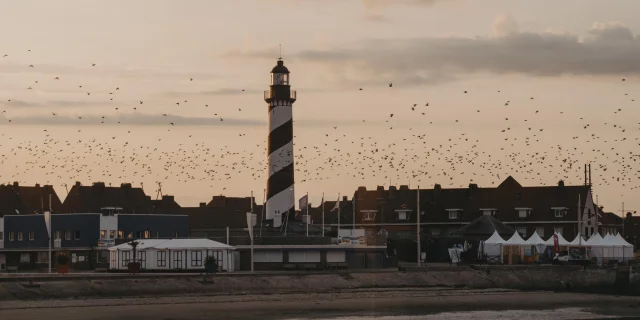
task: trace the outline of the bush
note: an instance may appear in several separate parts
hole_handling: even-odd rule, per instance
[[[212,256],[207,256],[205,259],[205,264],[208,265],[212,265],[217,264],[217,260]]]
[[[65,255],[58,255],[57,258],[57,264],[62,265],[67,265],[69,261],[69,258]]]

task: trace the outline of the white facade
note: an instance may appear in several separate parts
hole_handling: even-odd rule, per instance
[[[182,270],[203,271],[205,268],[205,261],[206,257],[211,256],[216,259],[221,270],[229,272],[234,271],[234,263],[233,247],[221,243],[206,239],[145,239],[140,241],[136,253],[136,261],[141,263],[141,269],[152,270],[156,271],[161,270]],[[126,243],[113,247],[109,248],[109,269],[116,270],[127,270],[129,262],[133,262],[133,251],[130,244]]]
[[[581,236],[588,238],[597,232],[596,218],[597,212],[595,209],[595,204],[594,204],[591,190],[589,190],[587,194],[587,198],[584,203],[584,208],[581,208],[580,226],[579,227],[581,231]]]
[[[110,215],[108,216],[104,215],[100,215],[100,238],[101,242],[106,244],[105,247],[112,243],[118,236],[118,215]]]

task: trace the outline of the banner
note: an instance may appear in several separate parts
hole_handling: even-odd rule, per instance
[[[250,238],[253,242],[253,215],[251,212],[247,212],[246,215],[247,224],[250,237]]]
[[[49,211],[45,211],[47,212],[44,212],[44,216],[45,224],[48,234],[49,238],[51,238],[51,228],[50,223],[51,225],[51,214]]]
[[[299,210],[301,211],[306,210],[306,209],[308,205],[308,195],[306,195],[299,199]]]

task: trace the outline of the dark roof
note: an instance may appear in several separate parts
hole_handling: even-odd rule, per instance
[[[289,72],[288,68],[286,67],[281,59],[280,58],[277,62],[277,65],[272,69],[271,73],[284,73],[288,74]]]
[[[151,200],[150,199],[150,203],[152,207],[152,212],[158,214],[181,214],[181,207],[175,200],[174,196],[168,195],[163,195],[161,199]]]
[[[496,230],[500,236],[507,239],[515,233],[514,229],[506,225],[492,216],[486,215],[482,215],[474,221],[451,233],[451,235],[461,237],[466,239],[481,240],[487,240]]]
[[[15,214],[27,214],[40,213],[49,209],[49,195],[51,195],[51,210],[55,213],[60,213],[64,210],[60,200],[52,185],[47,185],[41,186],[37,184],[34,186],[22,186],[17,183],[9,185],[0,185],[0,216]]]
[[[228,212],[223,208],[202,206],[204,207],[185,207],[181,208],[181,213],[187,215],[189,218],[189,227],[191,230],[198,229],[209,229],[224,228],[228,227],[233,228],[247,228],[246,212]]]
[[[108,187],[102,182],[97,182],[90,186],[82,186],[78,181],[70,190],[63,204],[65,212],[72,213],[97,213],[101,212],[101,208],[108,207],[119,207],[123,209],[123,213],[135,213],[140,214],[153,212],[153,204],[150,199],[144,192],[142,188],[136,188],[127,183],[123,183],[118,187]]]

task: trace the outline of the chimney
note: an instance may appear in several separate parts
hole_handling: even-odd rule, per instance
[[[442,189],[440,184],[435,184],[434,187],[434,196],[436,197],[440,196]]]
[[[162,198],[163,201],[170,202],[174,202],[174,196],[168,195],[163,195]]]
[[[563,180],[559,180],[558,185],[558,187],[564,187],[565,185],[564,181]]]
[[[105,188],[105,183],[103,182],[94,182],[92,185],[92,187],[97,188]]]
[[[75,186],[79,186],[78,187],[82,186],[81,182],[77,181],[75,182]]]
[[[121,188],[127,189],[131,189],[132,187],[131,183],[122,183],[121,186]]]
[[[347,196],[343,196],[342,202],[343,201],[344,202],[348,201],[348,197]]]
[[[389,186],[389,189],[387,190],[392,191],[397,191],[397,188],[394,186]]]
[[[200,202],[199,205],[199,207],[206,207],[206,203],[204,202]]]
[[[39,188],[40,186],[37,182],[35,185],[36,188]]]
[[[469,189],[472,190],[476,190],[478,189],[478,185],[474,183],[470,183],[472,184],[469,184]]]
[[[409,186],[407,185],[400,185],[399,190],[403,191],[407,191],[409,190]]]
[[[383,192],[384,190],[384,186],[377,186],[377,189],[375,189],[379,192]]]
[[[13,182],[13,186],[15,187],[19,187],[19,183],[16,181],[17,182]]]
[[[589,162],[588,167],[588,183],[590,187],[592,183],[591,176],[591,166]]]

